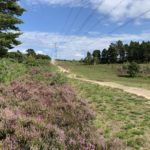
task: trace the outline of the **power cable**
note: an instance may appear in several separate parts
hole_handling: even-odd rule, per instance
[[[83,9],[84,8],[80,7],[78,12],[77,12],[73,21],[70,25],[70,26],[66,34],[68,34],[70,31],[72,27],[73,29],[73,25],[74,26],[76,22],[83,10]],[[87,1],[82,0],[83,3],[84,1],[83,5],[84,3],[86,6],[87,2]]]
[[[89,30],[93,29],[95,27],[101,22],[105,19],[106,16],[105,15],[96,22],[89,28],[87,29]],[[109,12],[110,13],[114,11],[112,10],[115,10],[118,6],[119,8],[120,4],[124,1],[122,0],[120,1],[119,2],[119,3],[112,8]]]

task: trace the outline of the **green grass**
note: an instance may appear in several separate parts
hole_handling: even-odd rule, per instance
[[[105,141],[101,141],[103,144],[99,144],[97,131],[91,122],[93,122],[94,117],[89,105],[82,101],[77,98],[71,86],[67,84],[65,78],[61,74],[57,73],[57,68],[49,63],[50,62],[40,63],[33,64],[19,64],[5,59],[1,66],[2,74],[7,76],[7,82],[9,76],[7,75],[7,71],[10,71],[10,77],[14,79],[12,83],[7,85],[3,83],[0,87],[0,144],[0,149],[18,149],[51,150],[55,149],[62,150],[68,150],[89,149],[100,150],[103,145],[111,145]],[[24,67],[27,69],[26,73],[15,76],[15,79],[13,73],[19,72],[20,67]]]
[[[18,63],[13,60],[5,59],[0,59],[0,83],[4,83],[8,84],[9,83],[15,79],[16,79],[25,74],[27,70],[26,66],[23,64]]]
[[[101,129],[102,130],[102,134],[104,134],[104,137],[109,139],[115,137],[117,137],[123,141],[128,146],[132,147],[135,149],[140,149],[144,148],[146,150],[150,149],[149,141],[150,137],[150,101],[143,98],[128,94],[120,90],[103,87],[96,85],[79,81],[72,80],[71,82],[78,94],[79,92],[79,97],[83,99],[87,99],[88,101],[95,110],[96,112],[96,116],[97,116],[94,122],[97,128]]]
[[[96,66],[90,65],[84,65],[78,62],[67,62],[61,61],[57,63],[65,68],[70,70],[73,73],[77,74],[79,76],[87,78],[92,80],[103,81],[110,82],[114,82],[129,86],[140,87],[147,89],[150,89],[150,78],[146,77],[145,78],[143,77],[130,78],[128,77],[121,77],[117,76],[117,68],[121,65],[117,64],[113,64],[107,65],[108,64],[94,65]],[[146,64],[149,65],[150,67],[150,64]]]

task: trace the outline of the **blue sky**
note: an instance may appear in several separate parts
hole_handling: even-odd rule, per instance
[[[100,49],[107,48],[111,42],[114,42],[118,40],[122,40],[126,43],[131,40],[135,41],[150,40],[150,0],[85,0],[21,0],[20,4],[27,10],[22,17],[24,24],[20,26],[23,33],[20,37],[21,42],[22,40],[22,45],[15,48],[24,51],[29,48],[35,49],[37,53],[41,53],[51,55],[53,58],[55,54],[54,44],[57,43],[57,57],[63,59],[79,59],[85,56],[87,51],[92,51],[95,49]],[[125,26],[121,27],[125,24],[131,20],[131,22]]]

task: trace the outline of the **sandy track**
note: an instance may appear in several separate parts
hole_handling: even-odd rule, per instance
[[[68,70],[62,67],[57,65],[60,71],[61,72],[66,73],[68,77],[74,79],[82,81],[87,82],[94,84],[101,85],[101,86],[105,86],[113,88],[120,89],[128,93],[135,94],[135,95],[143,97],[147,99],[150,99],[150,90],[148,90],[141,88],[131,87],[123,85],[113,82],[104,82],[91,80],[84,78],[77,77],[77,75],[75,74],[73,74]],[[56,65],[55,62],[54,64]]]

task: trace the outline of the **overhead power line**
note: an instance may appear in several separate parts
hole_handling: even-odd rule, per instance
[[[124,27],[130,23],[136,20],[141,17],[150,12],[150,9],[148,9],[148,10],[140,14],[134,18],[131,19],[126,22],[122,25],[118,27],[107,33],[107,34],[111,34],[120,29]],[[92,44],[94,42],[91,42],[91,43],[86,46],[88,46]]]
[[[80,28],[76,31],[79,32],[85,27],[88,22],[94,15],[96,13],[98,8],[102,5],[103,1],[101,1],[95,9],[90,13],[79,27]]]
[[[111,34],[124,27],[130,23],[138,19],[139,18],[140,18],[150,12],[150,9],[148,9],[148,10],[140,14],[134,18],[131,19],[127,21],[123,24],[121,26],[117,27],[111,31],[106,34]],[[86,45],[88,46],[90,45],[94,42],[92,42],[88,44]],[[72,39],[70,42],[71,42],[74,40]],[[116,8],[117,8],[117,7],[116,6]],[[100,36],[100,38],[101,38],[101,37]]]
[[[61,31],[64,32],[65,29],[71,16],[73,12],[73,6],[68,13],[68,14],[62,27]]]
[[[133,18],[129,20],[123,24],[121,26],[117,27],[108,33],[109,34],[110,34],[125,26],[134,21],[141,17],[150,12],[150,9],[148,9],[148,10],[140,14],[134,18]]]
[[[81,6],[75,16],[74,19],[70,25],[70,27],[68,29],[66,34],[70,32],[71,28],[73,28],[73,26],[74,26],[76,22],[83,10],[82,6]],[[80,1],[84,3],[81,5],[86,5],[88,3],[87,0],[85,1],[86,0],[82,0]]]
[[[96,12],[98,8],[102,5],[103,1],[101,1],[98,6],[98,7],[94,9],[95,10],[91,12],[80,26],[78,30],[78,32],[83,29],[86,24],[93,16]],[[87,30],[90,30],[91,29],[97,25],[104,19],[105,19],[105,16],[104,16],[93,25]],[[117,5],[112,8],[109,13],[116,9],[123,1],[124,0],[121,0],[121,2],[120,0],[118,4],[117,2]],[[72,41],[73,40],[69,41],[72,42]]]
[[[97,25],[103,21],[108,13],[105,15],[101,17],[103,18],[98,19],[98,21],[93,24],[89,29],[88,27],[88,31],[92,29],[97,26]],[[120,6],[120,4],[124,1],[122,0],[120,1],[118,2],[120,3],[116,3],[118,4],[114,6],[109,12],[109,14],[115,10],[116,8]]]

